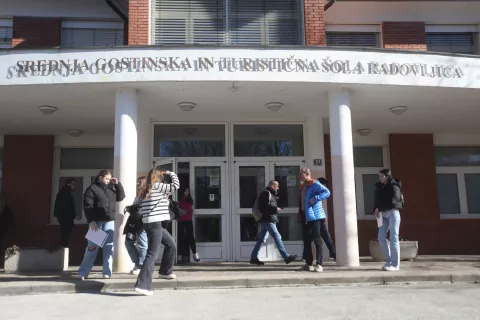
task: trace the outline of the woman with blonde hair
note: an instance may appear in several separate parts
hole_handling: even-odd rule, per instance
[[[148,241],[148,247],[146,257],[142,267],[135,286],[135,290],[141,294],[150,296],[153,295],[152,282],[152,277],[154,272],[155,262],[158,256],[161,243],[165,247],[159,272],[159,278],[170,280],[177,278],[173,273],[173,266],[176,249],[175,241],[168,231],[162,227],[162,221],[170,220],[169,205],[169,195],[180,187],[178,176],[173,172],[165,171],[159,168],[152,168],[148,174],[145,189],[141,195],[142,202],[141,209],[143,227],[147,235]],[[169,175],[172,183],[166,183],[164,179],[164,175]]]

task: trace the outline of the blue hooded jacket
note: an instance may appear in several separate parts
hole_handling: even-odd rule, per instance
[[[302,220],[307,222],[316,220],[325,219],[326,215],[322,205],[322,201],[330,197],[331,193],[328,189],[316,180],[311,180],[308,182],[307,189],[305,195],[305,200],[303,206],[305,214]],[[301,192],[306,183],[300,186],[300,192]],[[314,201],[313,206],[310,202],[310,199]]]

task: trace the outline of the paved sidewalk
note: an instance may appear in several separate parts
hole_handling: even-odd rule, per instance
[[[480,283],[480,256],[421,256],[414,262],[402,262],[402,270],[398,272],[384,272],[380,270],[382,263],[373,262],[368,258],[362,259],[361,266],[357,268],[347,268],[337,267],[334,262],[325,262],[324,273],[303,272],[299,270],[302,264],[298,262],[287,265],[280,263],[269,263],[264,266],[252,266],[246,263],[204,263],[175,266],[176,280],[154,280],[154,288],[158,290],[163,289],[222,288],[285,286],[357,285],[365,284],[376,285],[434,282],[439,283]],[[67,293],[78,292],[107,292],[132,291],[137,277],[127,274],[115,274],[110,280],[103,280],[100,267],[95,267],[89,278],[84,281],[76,281],[76,271],[79,267],[72,267],[69,271],[59,274],[11,274],[0,272],[0,295],[54,293],[63,292]]]

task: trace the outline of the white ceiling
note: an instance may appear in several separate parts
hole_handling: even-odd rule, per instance
[[[209,82],[193,83],[179,82],[157,83],[135,83],[122,85],[139,88],[139,108],[141,116],[156,121],[176,122],[181,121],[265,121],[269,120],[282,121],[304,121],[308,117],[328,118],[328,96],[326,92],[335,87],[320,84],[304,83],[235,83],[237,91],[231,92],[231,82]],[[354,130],[366,128],[385,133],[427,132],[446,133],[480,133],[480,114],[478,110],[480,102],[480,90],[381,86],[351,86],[352,121]],[[112,133],[114,128],[114,109],[116,85],[102,84],[90,85],[61,85],[0,87],[0,135],[9,134],[66,134],[69,129],[80,129],[92,134]],[[48,117],[41,114],[38,110],[39,105],[52,105],[60,108],[55,114]],[[195,102],[198,106],[191,112],[183,112],[175,106],[180,102]],[[396,116],[389,112],[389,108],[400,105],[408,106],[409,110],[402,116]],[[264,108],[265,104],[272,101],[284,103],[284,107],[276,113]]]

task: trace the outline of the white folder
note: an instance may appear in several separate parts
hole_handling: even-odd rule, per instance
[[[90,227],[85,237],[88,240],[92,242],[96,245],[103,248],[104,245],[108,237],[108,234],[102,230],[98,229],[97,231],[93,231]]]

